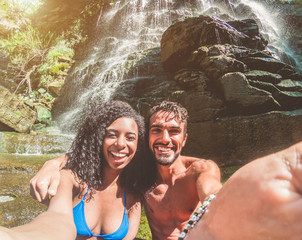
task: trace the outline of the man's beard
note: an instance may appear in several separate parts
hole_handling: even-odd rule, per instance
[[[178,153],[176,153],[174,158],[170,161],[166,161],[156,158],[156,156],[154,152],[153,155],[152,153],[154,159],[156,162],[157,163],[160,165],[165,166],[170,165],[178,158],[180,154]],[[164,158],[166,157],[161,157]]]

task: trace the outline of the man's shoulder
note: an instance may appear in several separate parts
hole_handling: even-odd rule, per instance
[[[217,164],[212,160],[208,159],[204,159],[195,157],[185,156],[181,156],[183,162],[187,169],[193,172],[199,172],[199,173],[207,171],[211,171],[218,168]]]

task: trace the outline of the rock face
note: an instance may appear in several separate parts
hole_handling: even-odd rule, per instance
[[[248,19],[237,21],[226,16],[227,22],[217,17],[199,16],[182,20],[172,25],[163,33],[160,48],[154,48],[142,51],[133,52],[124,64],[124,80],[114,91],[112,98],[127,101],[144,116],[151,106],[163,100],[177,101],[189,110],[188,139],[184,152],[189,155],[212,159],[221,165],[242,164],[262,155],[276,151],[302,140],[302,87],[302,77],[294,67],[274,57],[272,53],[266,49],[268,43],[260,33],[258,27],[258,22],[252,19]],[[91,78],[87,77],[80,87],[74,82],[67,82],[63,90],[76,88],[71,92],[76,92],[89,86]],[[66,111],[58,105],[72,105],[64,101],[57,101],[55,111],[59,113]],[[96,75],[98,65],[87,68],[88,75]]]
[[[221,165],[242,165],[256,158],[278,151],[302,140],[302,110],[282,112],[275,111],[267,113],[249,116],[239,116],[220,118],[211,121],[191,123],[188,128],[188,140],[185,149],[185,153],[214,160]]]
[[[226,44],[249,47],[250,48],[263,50],[267,44],[267,43],[259,33],[258,25],[252,20],[226,22],[218,18],[207,16],[202,16],[195,18],[191,18],[178,22],[167,29],[164,33],[161,40],[162,56],[163,66],[170,71],[175,71],[180,68],[181,68],[183,63],[186,65],[185,59],[190,57],[193,51],[198,49],[198,47],[217,44]],[[236,26],[240,31],[232,26]],[[183,59],[180,62],[179,59]]]
[[[163,35],[161,43],[163,67],[174,73],[175,80],[179,80],[179,73],[185,70],[186,74],[182,74],[181,82],[186,91],[180,101],[188,108],[191,117],[189,127],[189,138],[185,152],[198,156],[214,159],[221,164],[227,165],[236,163],[241,164],[259,156],[276,151],[302,140],[302,123],[301,119],[302,99],[302,77],[293,67],[273,57],[271,53],[265,50],[266,42],[260,34],[256,22],[249,20],[225,22],[218,19],[206,16],[188,19],[170,26]],[[193,79],[191,74],[195,72],[194,79],[204,78],[203,92]],[[214,107],[204,101],[205,94],[215,100]],[[195,90],[195,95],[190,93],[190,88]],[[204,109],[196,111],[196,105]],[[193,104],[187,100],[194,98]],[[212,109],[210,116],[207,110]],[[193,80],[195,86],[191,85]]]
[[[37,118],[36,112],[32,110],[27,106],[18,100],[16,96],[15,95],[10,93],[7,89],[1,86],[0,87],[0,122],[1,122],[6,125],[18,132],[24,133],[29,132],[32,126],[36,120]]]

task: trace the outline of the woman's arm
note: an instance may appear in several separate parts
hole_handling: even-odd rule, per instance
[[[126,236],[123,240],[134,240],[137,234],[140,222],[141,212],[141,205],[142,205],[141,201],[136,201],[129,210],[128,213],[129,224],[129,228],[128,232]]]
[[[76,238],[76,230],[73,219],[72,204],[73,177],[70,171],[64,169],[61,173],[61,181],[56,196],[51,199],[49,207],[47,211],[43,213],[38,216],[31,222],[27,224],[17,227],[10,229],[0,228],[0,233],[1,239],[14,240],[41,240],[39,239],[48,240],[54,240],[52,239],[61,240],[72,240]]]

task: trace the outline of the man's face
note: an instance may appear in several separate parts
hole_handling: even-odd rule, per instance
[[[185,132],[185,123],[180,121],[176,118],[173,118],[173,113],[169,113],[162,111],[160,111],[153,114],[150,119],[149,134],[149,147],[157,163],[161,165],[169,165],[173,163],[177,159],[181,152],[182,148],[185,144],[187,136]]]

